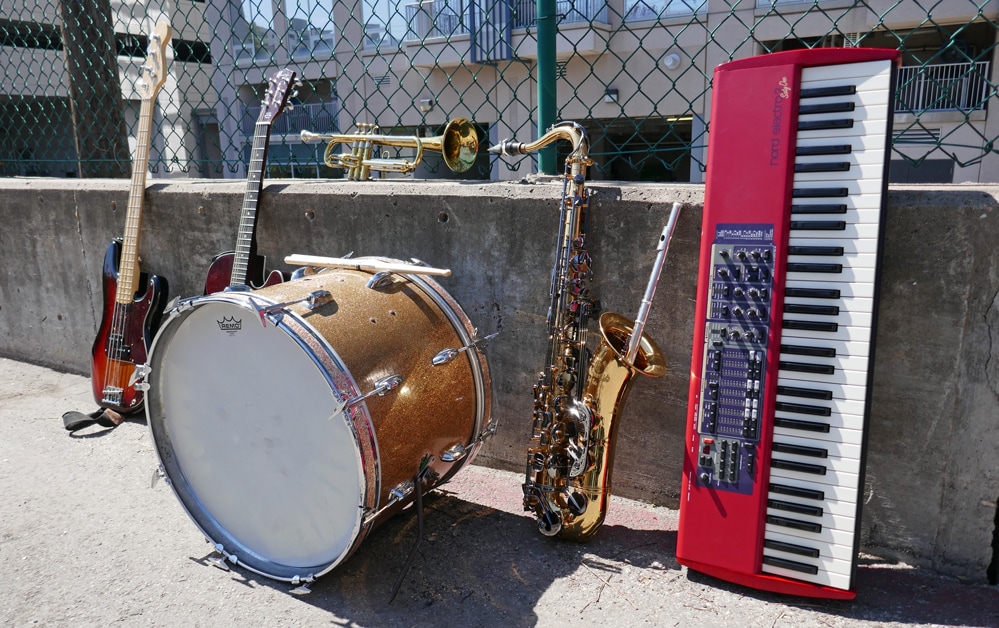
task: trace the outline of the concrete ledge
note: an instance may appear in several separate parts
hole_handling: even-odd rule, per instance
[[[995,453],[999,440],[999,261],[999,188],[992,186],[892,187],[889,197],[863,524],[864,547],[981,582],[991,558],[999,480]],[[454,272],[440,282],[456,298],[482,334],[501,332],[487,349],[493,380],[494,415],[500,429],[481,452],[478,464],[522,472],[531,421],[532,389],[545,354],[545,320],[561,183],[555,180],[503,183],[268,181],[259,207],[257,242],[270,267],[291,270],[282,260],[293,253],[342,257],[345,253],[419,259]],[[702,186],[594,183],[588,230],[595,271],[594,289],[606,310],[635,316],[655,256],[654,245],[674,200],[685,203],[646,328],[664,351],[671,371],[662,379],[637,382],[621,422],[614,476],[614,494],[672,507],[678,506],[703,194]],[[0,356],[89,375],[90,350],[101,315],[101,264],[108,241],[123,234],[130,182],[101,180],[0,179],[0,256],[5,274],[0,289]],[[168,278],[172,296],[200,295],[212,256],[234,247],[244,188],[243,182],[154,181],[147,187],[141,230],[142,270]]]

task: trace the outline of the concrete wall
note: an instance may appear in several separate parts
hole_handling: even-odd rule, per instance
[[[983,582],[991,559],[999,481],[999,300],[999,187],[954,186],[945,188],[893,188],[889,198],[863,525],[864,550]],[[267,183],[258,216],[259,246],[272,268],[290,269],[282,259],[292,253],[339,256],[349,253],[419,259],[454,272],[442,281],[483,334],[501,332],[488,346],[498,431],[476,460],[479,464],[522,471],[531,423],[532,388],[545,355],[545,322],[560,182],[487,183],[274,181]],[[635,316],[656,253],[653,248],[673,200],[685,202],[651,313],[648,330],[664,351],[671,371],[661,380],[640,379],[634,387],[621,423],[614,475],[614,493],[677,507],[684,425],[686,414],[703,188],[696,185],[594,185],[590,228],[597,292],[607,310]],[[90,348],[101,316],[100,267],[109,239],[123,234],[129,182],[0,178],[0,355],[89,375]],[[160,182],[147,187],[140,251],[144,270],[169,278],[172,296],[200,294],[212,255],[233,248],[243,193],[242,182]]]

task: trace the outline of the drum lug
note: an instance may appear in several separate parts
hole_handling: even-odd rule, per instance
[[[404,499],[414,491],[414,484],[413,480],[406,480],[392,488],[389,492],[389,505]]]
[[[467,449],[460,444],[456,444],[444,452],[441,456],[441,461],[452,463],[460,460],[467,455]]]
[[[366,288],[376,290],[386,287],[394,282],[391,277],[392,273],[387,271],[381,271],[376,273],[370,278],[366,284]]]
[[[374,389],[362,395],[346,400],[342,400],[335,409],[329,418],[331,419],[343,412],[345,408],[351,407],[370,397],[375,395],[382,396],[396,389],[402,383],[403,379],[400,375],[391,375],[376,381]]]
[[[497,336],[499,332],[496,332],[485,337],[474,340],[470,343],[460,348],[448,348],[441,351],[432,358],[432,365],[439,366],[447,364],[454,360],[459,354],[471,348],[476,347],[480,343],[488,341]]]

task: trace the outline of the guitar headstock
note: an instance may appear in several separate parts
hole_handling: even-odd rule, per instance
[[[288,98],[298,93],[296,87],[300,84],[295,81],[296,74],[293,70],[285,68],[272,75],[268,80],[268,86],[262,104],[262,108],[259,120],[265,122],[272,122],[286,108],[290,109],[292,105],[288,104]]]
[[[140,78],[137,83],[137,90],[143,100],[155,98],[156,94],[166,81],[166,60],[165,47],[170,42],[172,30],[169,24],[165,22],[160,22],[148,37],[147,56],[141,68]]]

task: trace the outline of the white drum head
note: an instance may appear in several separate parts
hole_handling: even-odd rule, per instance
[[[355,434],[343,413],[332,416],[338,399],[329,374],[317,362],[314,355],[289,328],[268,321],[265,327],[256,311],[221,297],[203,297],[191,308],[168,317],[151,349],[147,415],[159,455],[171,484],[190,516],[210,540],[247,567],[269,577],[288,580],[321,575],[349,555],[361,528],[365,489],[365,473]]]

